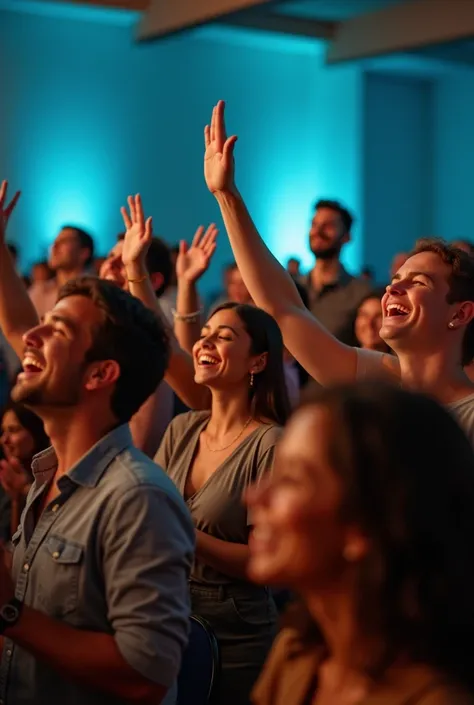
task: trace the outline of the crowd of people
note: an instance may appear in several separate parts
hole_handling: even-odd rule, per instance
[[[359,278],[347,273],[341,262],[341,250],[350,239],[354,218],[339,201],[317,201],[308,240],[316,264],[304,275],[295,257],[283,268],[261,239],[234,181],[235,135],[227,136],[222,101],[205,130],[204,177],[215,198],[236,260],[224,271],[224,287],[206,307],[197,287],[218,246],[217,226],[199,227],[192,241],[172,248],[155,235],[139,195],[129,197],[122,213],[125,228],[106,259],[94,258],[94,240],[81,228],[66,224],[53,244],[49,261],[36,264],[28,281],[17,272],[16,249],[7,243],[7,227],[21,194],[7,200],[7,182],[0,187],[0,315],[3,397],[0,473],[0,704],[179,703],[178,678],[189,635],[189,615],[199,615],[216,637],[220,655],[213,705],[474,705],[474,559],[474,259],[469,241],[418,240],[411,252],[395,256],[389,285],[380,290],[367,267]]]

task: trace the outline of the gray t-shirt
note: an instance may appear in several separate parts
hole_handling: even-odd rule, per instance
[[[357,370],[356,375],[358,380],[360,380],[372,377],[376,378],[391,377],[384,364],[384,358],[386,354],[368,350],[357,349]],[[473,446],[474,446],[474,394],[471,394],[457,401],[447,404],[446,408],[453,414]]]
[[[261,479],[262,475],[271,470],[276,444],[281,435],[282,429],[278,425],[269,424],[260,426],[246,437],[213,473],[204,485],[193,495],[187,498],[187,504],[196,528],[221,540],[243,544],[248,542],[251,523],[248,510],[243,501],[243,494],[247,488]],[[193,411],[176,417],[167,429],[160,448],[155,458],[155,462],[165,469],[184,498],[186,481],[198,448],[200,434],[208,423],[210,411],[198,412]],[[235,583],[234,579],[196,560],[192,573],[192,579],[201,583],[216,585]]]

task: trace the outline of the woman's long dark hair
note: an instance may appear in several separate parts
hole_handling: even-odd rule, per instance
[[[274,318],[261,309],[251,305],[230,302],[222,305],[213,310],[212,315],[222,310],[234,310],[239,317],[252,342],[251,347],[251,354],[256,356],[267,352],[267,361],[264,370],[254,376],[253,386],[249,387],[249,392],[251,396],[251,407],[254,418],[272,421],[280,425],[285,424],[291,412],[283,365],[283,354],[284,350],[283,341],[280,329]]]
[[[328,442],[331,467],[341,480],[343,488],[341,520],[358,525],[369,539],[368,556],[359,564],[356,591],[356,620],[363,643],[375,644],[365,665],[369,673],[378,674],[398,655],[427,665],[474,689],[474,473],[474,451],[469,441],[450,413],[430,398],[382,384],[365,382],[354,386],[322,390],[315,403],[329,412],[333,431]],[[305,624],[312,627],[312,641],[323,645],[323,635],[309,621]]]
[[[15,415],[20,423],[32,436],[34,444],[34,454],[37,454],[51,445],[49,438],[45,432],[42,420],[32,411],[27,408],[22,404],[9,400],[4,409],[2,416],[8,411],[12,411]]]

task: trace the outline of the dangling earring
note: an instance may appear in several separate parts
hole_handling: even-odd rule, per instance
[[[254,385],[254,374],[255,373],[251,372],[250,377],[250,387],[253,387]]]

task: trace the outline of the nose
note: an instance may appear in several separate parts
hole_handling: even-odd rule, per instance
[[[31,329],[25,333],[22,337],[23,342],[26,348],[27,347],[39,349],[43,346],[43,336],[45,332],[48,328],[48,324],[40,323],[39,325]]]
[[[397,281],[395,281],[389,284],[386,288],[387,293],[389,294],[396,295],[400,295],[404,294],[406,289],[403,284],[401,280]]]

